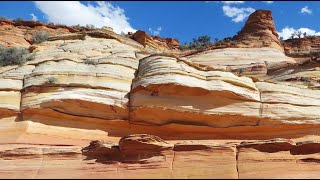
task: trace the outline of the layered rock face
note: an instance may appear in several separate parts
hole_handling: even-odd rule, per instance
[[[204,70],[195,65],[192,66],[184,61],[178,61],[174,58],[168,57],[151,56],[140,60],[139,69],[137,75],[133,82],[132,90],[130,94],[130,101],[131,105],[130,114],[130,123],[139,124],[160,125],[162,126],[172,124],[205,127],[211,127],[216,130],[220,128],[230,128],[230,131],[241,131],[246,128],[248,132],[257,133],[254,129],[261,129],[273,127],[273,135],[277,128],[282,126],[288,130],[285,134],[291,136],[295,127],[303,128],[311,125],[312,128],[319,129],[319,117],[316,112],[320,105],[316,102],[320,94],[320,91],[304,89],[278,84],[263,82],[253,82],[252,79],[245,77],[239,77],[228,72],[209,70]],[[191,132],[195,131],[201,134],[205,134],[206,130],[198,131],[194,128]],[[270,135],[264,131],[259,137]],[[183,132],[190,132],[188,129],[179,130]],[[236,136],[245,136],[243,133]],[[220,132],[214,135],[219,136]],[[253,129],[248,127],[256,127]]]
[[[239,75],[243,75],[257,78],[266,76],[268,73],[268,71],[272,71],[287,67],[296,64],[295,60],[291,58],[286,56],[280,51],[278,49],[266,47],[267,48],[230,48],[211,50],[203,52],[193,55],[185,57],[186,60],[196,63],[211,66],[212,68],[238,73]]]
[[[7,47],[29,47],[32,43],[32,36],[35,32],[42,31],[47,31],[49,34],[54,35],[61,34],[65,34],[77,31],[67,26],[57,26],[49,25],[44,23],[31,21],[23,21],[18,25],[11,21],[1,20],[0,23],[0,44]]]
[[[34,47],[36,55],[34,60],[27,63],[22,66],[8,66],[1,68],[1,96],[3,100],[0,104],[1,111],[7,112],[3,116],[12,116],[11,120],[25,120],[19,124],[28,127],[30,131],[42,132],[38,125],[49,123],[58,127],[64,127],[67,123],[63,117],[68,116],[84,118],[96,118],[108,120],[128,120],[128,94],[131,88],[131,82],[138,67],[138,62],[137,57],[145,55],[138,53],[142,50],[121,43],[116,39],[94,38],[87,36],[85,40],[81,39],[48,41]],[[50,131],[50,128],[41,133],[54,135],[57,130]],[[67,130],[62,128],[60,132],[63,137],[68,136]],[[71,123],[69,126],[74,127],[82,126],[81,123],[75,125]],[[71,136],[77,137],[80,133],[70,133]],[[63,35],[59,38],[65,39]],[[36,123],[31,122],[40,122],[40,124]]]
[[[319,61],[320,53],[319,55],[320,49],[320,43],[319,38],[315,37],[310,37],[306,38],[302,38],[290,39],[283,41],[283,44],[286,56],[288,56],[295,60],[297,63],[285,68],[281,68],[269,73],[268,77],[266,77],[267,80],[273,82],[280,82],[283,84],[287,84],[304,87],[305,86],[312,89],[320,89],[319,68],[320,66]]]
[[[225,127],[243,124],[250,123],[249,112],[255,117],[259,116],[260,103],[255,103],[260,101],[259,93],[251,79],[244,77],[241,78],[229,73],[218,71],[202,71],[188,65],[182,61],[178,62],[176,59],[167,57],[151,56],[140,61],[138,76],[133,83],[131,97],[131,122],[144,122],[152,124],[161,125],[172,123],[185,123],[197,125],[203,125],[215,127]],[[246,116],[248,122],[238,121],[234,121],[241,116]],[[256,120],[251,120],[255,124]],[[237,110],[232,111],[233,108]],[[227,112],[234,112],[230,114]]]
[[[319,57],[320,47],[320,38],[318,37],[310,38],[312,37],[308,38],[290,39],[289,39],[283,42],[285,43],[283,44],[286,55],[299,58],[300,57],[315,57],[315,58]]]
[[[108,29],[99,29],[80,33],[78,32],[50,36],[48,41],[30,46],[29,49],[35,54],[35,58],[20,66],[16,65],[0,67],[0,177],[7,178],[198,178],[320,178],[319,170],[320,110],[320,91],[314,86],[296,83],[292,78],[309,77],[314,82],[319,79],[317,60],[307,64],[299,62],[296,57],[288,57],[277,47],[247,47],[210,50],[179,58],[173,49],[165,49],[172,54],[161,53],[164,47],[144,45],[128,37],[119,35]],[[246,29],[241,35],[256,37],[254,32],[269,33],[273,28],[251,32]],[[271,20],[267,11],[258,11],[250,17],[258,17]],[[177,42],[167,39],[173,46]],[[266,23],[267,28],[273,24]]]
[[[68,146],[64,147],[41,145],[12,145],[10,146],[0,145],[0,156],[1,160],[0,176],[4,178],[61,178],[65,177],[74,178],[230,178],[234,179],[241,178],[319,178],[319,150],[320,146],[319,142],[313,141],[293,141],[286,139],[276,139],[261,141],[245,141],[234,143],[199,141],[167,142],[158,137],[144,134],[137,134],[124,137],[117,143],[111,143],[99,141],[91,142],[89,146],[82,148],[78,146]]]
[[[277,70],[294,66],[298,63],[295,59],[287,56],[283,53],[284,51],[282,46],[278,39],[278,35],[276,30],[271,11],[263,10],[258,10],[251,14],[241,31],[232,39],[236,41],[236,48],[222,48],[210,50],[198,53],[185,57],[186,59],[195,63],[207,65],[215,69],[220,69],[224,71],[228,71],[242,75],[260,79]]]

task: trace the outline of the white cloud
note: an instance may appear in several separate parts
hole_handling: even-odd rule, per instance
[[[307,28],[300,28],[296,30],[297,29],[291,28],[287,26],[288,27],[283,28],[281,32],[278,32],[278,33],[281,38],[282,36],[284,40],[289,39],[294,32],[296,31],[300,31],[303,33],[301,34],[306,33],[308,35],[320,35],[320,32],[315,32],[317,31]]]
[[[36,17],[32,12],[30,15],[32,17],[32,21],[38,21],[37,15]]]
[[[242,4],[246,1],[221,1],[222,3],[227,4]]]
[[[156,30],[152,30],[152,28],[149,28],[150,33],[155,36],[159,35],[162,29],[162,27],[158,27]]]
[[[312,14],[312,10],[307,7],[309,6],[306,6],[302,8],[300,12],[303,13]]]
[[[268,4],[272,4],[274,2],[272,1],[261,1]]]
[[[136,30],[132,28],[127,18],[123,9],[114,6],[109,2],[100,1],[96,1],[97,5],[95,6],[89,3],[86,5],[82,4],[78,1],[35,1],[36,7],[40,9],[46,16],[49,22],[58,23],[58,24],[75,25],[79,24],[83,26],[91,24],[99,28],[106,26],[112,27],[115,32],[121,34],[119,33],[135,32]]]
[[[235,23],[240,22],[242,21],[252,13],[256,10],[250,7],[245,8],[231,7],[227,5],[224,5],[222,8],[225,15],[232,18],[232,21],[237,22]]]

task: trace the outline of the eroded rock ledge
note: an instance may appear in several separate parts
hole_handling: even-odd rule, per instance
[[[275,139],[259,141],[245,141],[233,144],[217,143],[210,141],[188,141],[177,143],[167,143],[156,136],[144,134],[136,134],[121,138],[118,145],[96,141],[91,142],[89,146],[82,149],[82,153],[88,158],[92,158],[101,163],[108,164],[112,164],[120,168],[114,177],[123,174],[130,173],[131,166],[138,174],[126,177],[147,177],[152,174],[154,177],[195,178],[256,178],[307,177],[307,178],[320,176],[317,170],[320,165],[320,155],[320,146],[319,142],[306,141],[296,142],[286,139]],[[146,172],[141,168],[134,168],[136,164],[141,164],[148,165],[150,172]],[[309,171],[305,174],[300,172]],[[128,169],[121,168],[127,166]],[[138,172],[143,172],[139,176]]]
[[[82,148],[79,146],[70,146],[23,144],[0,144],[0,164],[2,168],[0,170],[0,176],[4,178],[61,178],[67,176],[73,178],[146,178],[150,177],[157,178],[231,178],[235,179],[240,178],[315,178],[319,177],[320,155],[320,146],[319,141],[311,141],[283,139],[257,140],[234,142],[224,142],[213,140],[169,142],[163,140],[159,137],[147,134],[131,134],[121,138],[118,143],[103,141],[92,141],[89,146]]]

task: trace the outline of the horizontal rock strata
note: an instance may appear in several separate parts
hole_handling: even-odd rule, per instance
[[[196,55],[187,56],[185,59],[195,63],[206,65],[224,71],[229,71],[237,73],[241,75],[257,77],[264,76],[270,71],[283,68],[296,63],[294,59],[285,56],[283,52],[273,48],[266,47],[262,48],[228,48],[211,50],[195,54]]]
[[[155,136],[144,134],[132,134],[121,139],[119,144],[115,143],[98,141],[91,142],[89,146],[82,148],[78,146],[36,145],[24,145],[20,144],[4,145],[0,145],[0,157],[1,161],[0,176],[6,178],[18,178],[22,177],[35,178],[48,177],[55,178],[59,178],[67,176],[74,178],[93,178],[97,177],[110,178],[145,178],[149,177],[160,178],[263,178],[285,178],[289,177],[296,178],[317,178],[319,175],[319,141],[295,141],[288,139],[278,139],[247,141],[228,143],[209,140],[203,141],[191,141],[167,142]],[[126,146],[125,151],[121,151],[121,147]],[[60,173],[55,173],[58,168]],[[11,171],[6,170],[10,167]],[[154,147],[158,147],[156,151]]]
[[[139,124],[164,125],[173,123],[200,126],[207,126],[217,128],[221,128],[243,126],[262,126],[292,124],[319,124],[319,117],[317,113],[319,92],[315,90],[302,89],[297,87],[264,82],[254,82],[250,79],[246,77],[239,77],[227,72],[208,70],[200,70],[183,61],[179,61],[174,58],[161,56],[151,56],[141,60],[137,76],[134,80],[130,97],[130,122]]]

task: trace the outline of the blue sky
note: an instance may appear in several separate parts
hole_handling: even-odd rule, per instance
[[[178,38],[181,43],[188,41],[192,41],[192,38],[204,35],[209,35],[212,39],[217,38],[221,39],[225,37],[229,37],[234,35],[243,27],[248,15],[258,9],[266,9],[272,11],[276,27],[280,35],[286,38],[295,30],[300,30],[309,34],[320,34],[320,25],[319,21],[320,13],[320,2],[306,1],[295,1],[291,2],[285,1],[231,1],[227,2],[223,1],[214,1],[210,2],[204,1],[149,1],[112,1],[108,2],[82,1],[73,1],[64,2],[44,1],[40,2],[26,1],[0,1],[1,10],[0,15],[13,19],[19,17],[30,21],[33,17],[41,21],[58,23],[70,25],[77,24],[93,24],[98,27],[107,26],[113,27],[115,31],[119,33],[137,30],[143,30],[150,34],[157,35],[161,37],[169,37]]]

